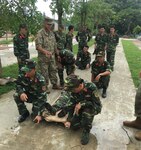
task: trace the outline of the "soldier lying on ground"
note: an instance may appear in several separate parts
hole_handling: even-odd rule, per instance
[[[55,121],[54,118],[56,117],[57,121],[57,122],[61,122],[64,123],[65,127],[71,128],[75,130],[80,128],[84,129],[82,130],[81,143],[84,145],[88,143],[89,141],[89,134],[92,127],[92,123],[95,115],[96,115],[101,112],[102,105],[101,104],[98,94],[97,89],[94,83],[88,83],[83,80],[76,75],[71,75],[67,77],[65,81],[65,88],[66,92],[62,93],[61,95],[56,102],[52,107],[52,109],[55,113],[59,111],[60,109],[60,111],[58,114],[59,117],[64,117],[59,119],[58,117],[54,116],[50,116],[49,112],[48,110],[43,112],[43,114],[42,114],[45,120],[50,121]],[[35,119],[39,124],[40,120],[39,120],[38,115]],[[68,114],[68,116],[65,115]]]

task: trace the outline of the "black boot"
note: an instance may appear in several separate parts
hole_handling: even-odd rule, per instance
[[[82,135],[81,138],[81,144],[84,145],[88,144],[89,140],[89,136],[90,132],[89,130],[83,129]]]
[[[104,88],[103,87],[102,97],[105,98],[107,97],[107,92],[105,91],[108,91]]]
[[[26,120],[26,119],[29,115],[29,111],[28,111],[23,114],[19,116],[18,121],[20,123]]]

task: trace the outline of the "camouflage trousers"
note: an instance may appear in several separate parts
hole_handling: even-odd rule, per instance
[[[47,87],[49,84],[49,78],[52,85],[58,84],[57,83],[57,71],[55,59],[49,60],[44,59],[40,58],[38,58],[38,68],[41,73],[42,74],[46,81]]]
[[[27,57],[23,59],[22,59],[18,57],[17,58],[18,65],[19,71],[20,73],[21,69],[21,68],[25,66],[25,60],[30,58],[28,57]]]
[[[87,63],[88,62],[81,61],[77,60],[79,61],[76,61],[75,65],[80,69],[82,70],[86,69]]]
[[[92,124],[94,117],[95,113],[93,109],[91,108],[84,108],[80,110],[78,115],[74,115],[72,119],[71,120],[71,128],[73,129],[77,129],[82,128],[90,131],[91,127],[92,129]]]
[[[103,88],[103,89],[107,89],[109,84],[110,78],[109,74],[108,76],[102,76],[99,80],[99,82],[94,82],[98,89]]]
[[[115,55],[116,49],[115,49],[111,51],[107,51],[107,60],[110,64],[112,71],[114,69],[115,57]]]
[[[138,88],[138,89],[136,93],[135,100],[135,116],[140,117],[141,119],[141,81]]]
[[[27,103],[32,103],[33,104],[32,111],[35,116],[38,115],[39,107],[40,106],[44,105],[45,102],[43,101],[39,101],[41,102],[35,101],[38,99],[36,97],[32,95],[27,92],[24,93],[27,94],[28,100],[27,98]],[[23,102],[20,98],[20,97],[16,92],[13,96],[15,101],[18,108],[19,114],[22,115],[28,111],[26,107],[25,102]]]

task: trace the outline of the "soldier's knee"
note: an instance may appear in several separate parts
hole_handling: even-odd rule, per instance
[[[20,97],[19,97],[18,93],[14,93],[13,95],[15,102],[19,102],[20,101]]]

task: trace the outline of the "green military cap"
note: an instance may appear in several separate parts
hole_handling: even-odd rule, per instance
[[[26,59],[25,64],[25,66],[21,68],[21,71],[26,72],[30,72],[33,68],[34,70],[36,66],[36,62],[35,61],[30,59]]]
[[[46,20],[47,24],[52,24],[50,25],[54,24],[53,21],[53,19],[48,17],[45,17],[44,20],[45,22]]]
[[[65,83],[65,90],[70,91],[78,87],[83,81],[84,80],[79,77],[79,76],[72,74],[70,75],[67,77],[66,76]]]
[[[100,57],[106,56],[104,55],[106,54],[102,51],[99,51],[101,52],[97,52],[99,53],[95,56]]]

